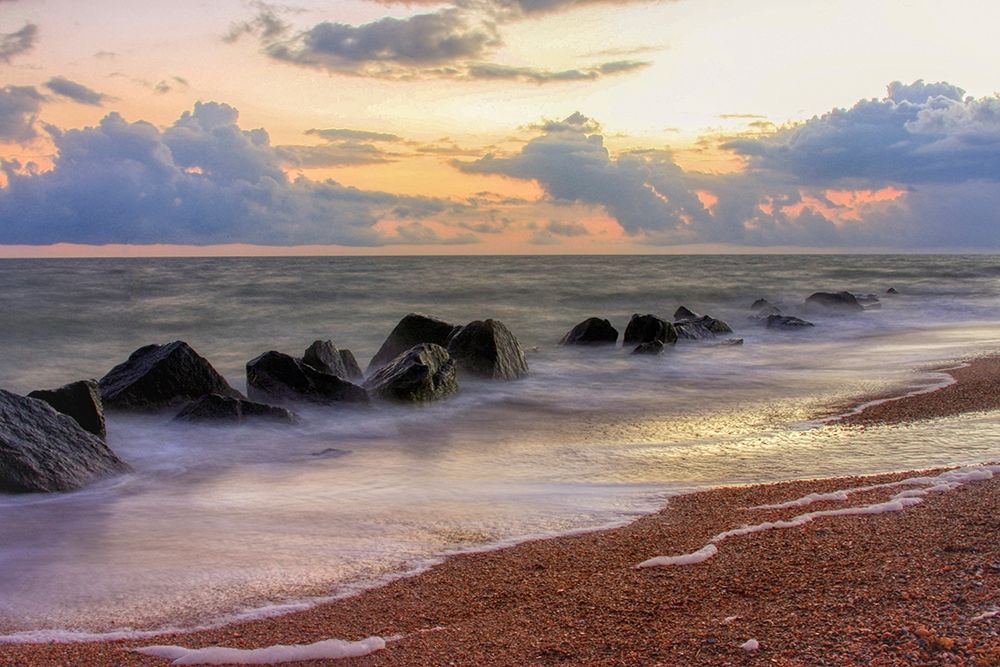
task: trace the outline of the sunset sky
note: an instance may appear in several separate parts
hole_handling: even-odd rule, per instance
[[[93,0],[0,0],[0,256],[189,254],[590,253],[1000,250],[1000,39],[1000,5],[990,1],[616,0],[292,0],[287,4],[229,0],[158,3]]]

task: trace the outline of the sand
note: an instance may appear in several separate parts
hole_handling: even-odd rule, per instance
[[[717,489],[673,498],[664,510],[619,529],[531,542],[492,552],[454,557],[425,573],[334,603],[272,619],[237,624],[216,630],[136,641],[41,645],[0,645],[0,665],[166,665],[167,660],[135,654],[132,647],[156,644],[253,648],[280,643],[309,643],[329,638],[360,639],[371,635],[402,636],[374,655],[335,661],[336,666],[385,665],[923,665],[927,664],[1000,665],[1000,615],[988,615],[1000,605],[1000,476],[927,496],[924,502],[899,512],[862,516],[826,517],[796,528],[751,534],[725,540],[715,557],[695,565],[635,569],[635,565],[652,556],[688,553],[701,548],[716,533],[746,524],[790,518],[804,512],[887,501],[899,488],[873,490],[803,508],[747,509],[821,492],[907,478],[912,472],[867,477],[804,481]],[[953,373],[958,383],[936,392],[881,404],[847,420],[851,425],[888,423],[1000,408],[1000,359],[989,356]],[[753,638],[760,646],[752,653],[740,647]],[[313,660],[298,665],[331,664]]]

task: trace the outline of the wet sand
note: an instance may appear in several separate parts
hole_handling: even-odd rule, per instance
[[[859,516],[825,517],[799,527],[733,537],[720,544],[717,556],[699,564],[640,569],[634,566],[653,556],[689,553],[702,547],[715,533],[743,525],[790,518],[804,512],[888,501],[900,488],[873,489],[839,500],[785,509],[747,509],[815,493],[904,479],[912,472],[867,477],[804,481],[717,489],[673,498],[664,510],[617,529],[531,542],[493,552],[455,556],[426,572],[344,600],[276,618],[236,624],[215,630],[136,641],[38,645],[0,645],[0,665],[167,665],[167,660],[135,654],[132,647],[165,644],[250,648],[325,640],[402,636],[374,655],[335,661],[336,666],[387,665],[923,665],[927,664],[1000,665],[1000,614],[990,615],[1000,604],[1000,476],[926,496],[923,502],[902,511]],[[1000,357],[985,357],[954,373],[957,383],[935,392],[884,403],[844,420],[851,428],[1000,408]],[[753,638],[761,648],[751,654],[740,647]]]

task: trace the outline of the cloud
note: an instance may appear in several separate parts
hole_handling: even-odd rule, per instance
[[[0,89],[0,142],[13,143],[24,143],[33,139],[37,136],[35,125],[42,103],[46,98],[32,86],[5,86]]]
[[[504,13],[513,18],[566,11],[588,5],[616,5],[637,4],[643,2],[650,2],[654,0],[483,0],[477,4],[488,6],[495,13]],[[425,5],[440,5],[442,0],[378,0],[384,4]]]
[[[480,242],[479,238],[472,234],[462,234],[450,237],[442,237],[433,229],[420,221],[402,224],[397,227],[395,236],[386,237],[386,243],[422,245],[462,245]]]
[[[37,25],[32,23],[27,23],[24,27],[19,30],[12,33],[0,33],[0,62],[9,64],[13,58],[29,51],[34,47],[37,41],[39,29]]]
[[[57,153],[52,170],[39,173],[24,169],[15,161],[2,162],[8,185],[0,189],[0,244],[88,243],[164,243],[203,244],[241,242],[271,245],[318,244],[379,245],[388,241],[374,226],[381,220],[420,221],[461,206],[453,202],[356,189],[328,180],[289,179],[281,167],[284,158],[263,129],[241,130],[236,109],[226,104],[200,103],[163,131],[144,121],[128,122],[115,112],[107,115],[97,126],[65,131],[50,129]]]
[[[93,106],[103,106],[104,102],[111,100],[108,96],[93,90],[83,85],[60,76],[56,76],[47,81],[44,86],[56,94],[81,104]]]
[[[569,222],[553,220],[547,223],[544,228],[548,232],[560,236],[573,237],[586,235],[589,233],[586,227],[580,223],[576,222]]]
[[[283,37],[292,27],[279,16],[279,12],[289,9],[262,2],[255,2],[251,4],[259,11],[253,19],[232,23],[229,30],[222,40],[230,44],[235,42],[245,35],[252,35],[268,41]]]
[[[488,22],[471,23],[464,13],[454,8],[447,8],[434,13],[419,14],[403,19],[388,17],[358,26],[328,22],[320,23],[289,41],[273,42],[266,47],[266,53],[277,59],[298,64],[315,66],[338,72],[374,76],[403,76],[414,68],[442,65],[458,60],[481,58],[489,47],[500,45],[495,26]]]
[[[158,94],[166,94],[176,89],[186,89],[190,87],[189,81],[183,77],[177,76],[173,76],[166,79],[161,80],[151,87]]]
[[[374,145],[380,143],[400,144],[409,142],[394,134],[342,128],[318,129],[309,129],[305,134],[318,137],[326,142],[320,145],[287,145],[276,147],[288,166],[307,168],[376,164],[395,162],[400,155]]]
[[[613,61],[582,69],[577,68],[557,71],[528,67],[517,67],[505,65],[485,63],[468,65],[463,78],[487,80],[515,80],[541,84],[545,83],[590,80],[598,79],[603,76],[630,73],[652,65],[647,61]]]
[[[474,161],[451,162],[465,173],[493,174],[537,182],[554,205],[588,205],[604,209],[635,241],[654,244],[725,243],[760,246],[766,245],[915,248],[1000,248],[1000,97],[967,98],[957,85],[917,82],[907,85],[893,83],[883,99],[862,100],[849,109],[836,109],[801,123],[776,129],[763,124],[756,135],[728,141],[721,146],[747,159],[744,172],[714,175],[681,169],[667,150],[644,150],[610,154],[596,122],[577,112],[560,121],[546,121],[532,127],[540,133],[514,154],[487,154]],[[555,242],[556,229],[538,227],[535,242]]]
[[[318,129],[314,128],[306,131],[306,135],[315,135],[327,140],[348,140],[382,142],[403,142],[402,138],[394,134],[342,128]]]

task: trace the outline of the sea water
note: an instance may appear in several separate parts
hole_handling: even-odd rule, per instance
[[[21,393],[88,377],[98,378],[143,344],[186,340],[242,391],[245,361],[271,348],[298,356],[315,339],[329,339],[355,353],[363,367],[401,316],[416,310],[459,324],[490,317],[504,321],[528,351],[529,377],[510,383],[463,380],[458,396],[430,405],[296,406],[298,424],[194,425],[172,423],[172,414],[108,414],[108,443],[135,471],[70,494],[0,496],[0,631],[9,636],[43,638],[206,625],[243,615],[267,614],[348,593],[424,567],[445,554],[620,523],[661,507],[672,493],[706,487],[996,460],[1000,455],[1000,420],[988,413],[893,427],[861,429],[811,421],[864,395],[916,391],[948,380],[935,367],[1000,345],[1000,258],[988,256],[652,256],[648,257],[486,257],[0,260],[0,387]],[[682,341],[659,357],[631,356],[628,349],[559,347],[560,336],[587,316],[607,317],[622,332],[632,312],[669,317],[680,304],[729,322],[743,346]],[[846,318],[803,313],[802,300],[816,290],[880,294],[882,308]],[[749,304],[762,297],[817,324],[801,331],[771,331],[749,321]]]

